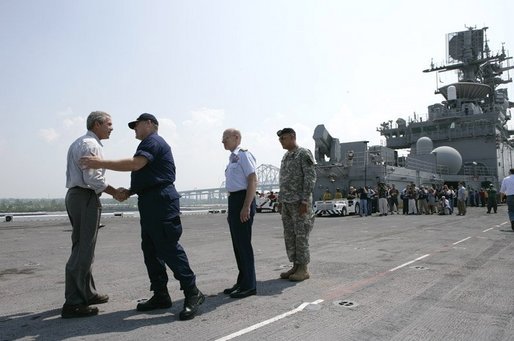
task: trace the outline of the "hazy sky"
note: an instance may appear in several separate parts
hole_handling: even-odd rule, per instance
[[[70,143],[85,132],[85,119],[92,110],[105,110],[113,116],[114,130],[109,140],[104,140],[105,158],[120,158],[132,156],[139,142],[126,124],[143,112],[155,113],[160,122],[160,133],[171,144],[177,167],[177,190],[218,187],[224,179],[224,171],[228,156],[220,141],[224,128],[233,127],[242,130],[244,147],[253,151],[258,163],[279,166],[283,152],[275,134],[278,129],[289,126],[296,129],[300,145],[314,149],[313,130],[319,124],[324,124],[332,135],[342,142],[365,139],[380,145],[381,138],[376,129],[382,122],[416,114],[425,117],[428,105],[441,101],[443,97],[435,95],[436,73],[423,73],[433,59],[437,65],[446,61],[445,34],[464,30],[467,26],[488,27],[489,47],[498,52],[503,41],[510,54],[514,54],[513,0],[402,1],[226,0],[184,1],[160,0],[0,0],[0,114],[2,118],[0,140],[0,198],[59,198],[65,195],[66,152]],[[129,174],[107,171],[108,182],[115,187],[129,185]],[[514,87],[509,83],[510,100],[514,100]],[[452,73],[445,76],[452,82],[456,76]]]

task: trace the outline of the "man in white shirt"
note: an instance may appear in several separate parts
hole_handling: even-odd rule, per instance
[[[223,292],[233,298],[244,298],[256,294],[256,279],[254,255],[251,241],[252,237],[252,226],[256,208],[255,195],[257,182],[256,171],[256,159],[248,150],[240,149],[241,137],[241,131],[231,128],[223,131],[222,142],[225,149],[231,152],[228,164],[225,171],[226,181],[226,189],[228,193],[228,222],[235,256],[239,272],[237,278],[236,283],[230,288],[225,289]]]
[[[62,318],[84,317],[98,315],[98,308],[90,305],[106,303],[109,299],[108,295],[97,294],[92,274],[92,267],[101,211],[101,205],[99,197],[103,191],[110,194],[116,199],[121,200],[121,192],[107,184],[104,175],[106,169],[86,169],[79,164],[80,157],[93,155],[103,157],[101,139],[108,139],[113,129],[110,115],[101,111],[94,111],[87,117],[87,133],[73,142],[69,148],[67,158],[66,185],[68,189],[65,200],[67,212],[73,229],[71,237],[72,241],[72,251],[65,269],[65,301],[61,313]]]
[[[465,215],[467,210],[466,209],[467,191],[465,187],[463,182],[459,182],[458,186],[457,197],[457,203],[458,213],[457,215],[463,216]]]
[[[501,185],[500,191],[502,198],[506,196],[506,200],[508,208],[508,213],[509,219],[511,223],[511,227],[514,231],[514,167],[509,172],[510,175],[504,178]]]

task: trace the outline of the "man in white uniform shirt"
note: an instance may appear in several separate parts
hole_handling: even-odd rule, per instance
[[[255,198],[257,179],[255,171],[256,167],[256,161],[253,155],[249,152],[240,148],[241,138],[241,134],[239,130],[233,129],[228,129],[223,132],[222,142],[225,149],[231,152],[225,172],[226,180],[226,189],[228,193],[228,220],[234,252],[239,272],[236,282],[232,287],[224,290],[224,293],[228,295],[232,298],[244,298],[256,294],[256,278],[253,249],[251,243],[253,218],[256,211],[256,205]]]
[[[508,208],[508,213],[509,219],[511,223],[511,227],[514,231],[514,167],[509,172],[510,175],[504,178],[501,185],[500,191],[502,198],[502,200],[505,195]]]

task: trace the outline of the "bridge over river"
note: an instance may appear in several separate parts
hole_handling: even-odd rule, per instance
[[[208,204],[226,204],[227,194],[225,187],[225,182],[221,183],[220,187],[216,188],[196,189],[183,191],[179,191],[181,198],[181,205]],[[279,177],[279,168],[269,164],[262,164],[256,168],[256,173],[258,180],[257,191],[264,192],[277,190],[279,186],[278,175]]]

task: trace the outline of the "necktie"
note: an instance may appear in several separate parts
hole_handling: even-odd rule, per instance
[[[231,153],[230,158],[230,162],[233,163],[237,162],[238,156],[233,153]]]

